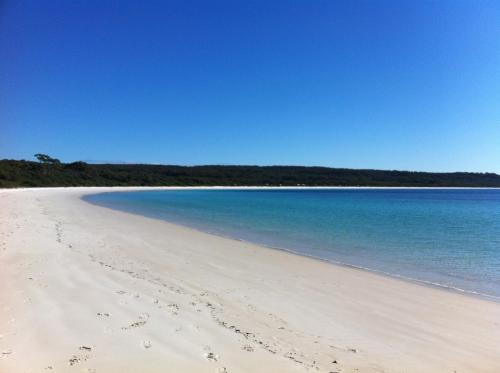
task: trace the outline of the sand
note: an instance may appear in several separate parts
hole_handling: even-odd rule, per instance
[[[79,198],[85,194],[106,191],[111,188],[57,188],[24,190],[0,190],[0,372],[347,372],[500,372],[500,303],[391,278],[366,271],[345,267],[200,232],[165,222],[91,205]]]

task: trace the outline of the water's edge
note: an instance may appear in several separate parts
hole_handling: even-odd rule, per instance
[[[131,191],[112,191],[108,192],[90,193],[80,196],[80,200],[92,205],[137,216],[141,216],[147,218],[166,222],[172,225],[211,235],[230,240],[247,243],[268,249],[277,250],[309,259],[316,260],[333,265],[364,271],[386,277],[422,286],[426,286],[432,288],[481,299],[500,303],[500,297],[471,290],[468,290],[435,282],[405,276],[358,265],[319,257],[300,252],[284,247],[267,245],[263,243],[246,240],[233,236],[202,229],[170,220],[149,215],[134,211],[134,212],[123,209],[110,207],[88,200],[86,197],[94,196],[99,194],[118,193],[126,193]],[[439,188],[442,189],[459,189],[457,188]],[[463,188],[466,189],[475,189],[473,188]],[[431,189],[429,188],[420,188],[423,189]],[[410,187],[407,189],[414,189]]]

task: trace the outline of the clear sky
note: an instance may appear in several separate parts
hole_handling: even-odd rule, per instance
[[[500,172],[500,1],[319,1],[309,0],[217,1],[105,1],[4,0],[0,2],[0,158],[32,159],[34,153],[43,152],[66,161],[82,160],[180,164],[291,164],[342,167],[450,171],[460,170]]]

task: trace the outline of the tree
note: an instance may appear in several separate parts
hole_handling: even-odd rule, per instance
[[[45,154],[38,153],[34,155],[38,160],[40,163],[47,164],[59,164],[61,163],[59,159],[53,158]]]
[[[85,162],[81,161],[77,161],[65,165],[64,167],[70,169],[78,171],[84,171],[88,170],[88,164]]]

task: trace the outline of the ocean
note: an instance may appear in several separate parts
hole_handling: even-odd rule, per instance
[[[103,206],[172,222],[215,234],[255,243],[325,260],[334,263],[348,265],[428,284],[500,299],[500,189],[423,189],[417,188],[399,189],[391,188],[369,189],[360,188],[306,189],[246,189],[209,189],[116,192],[96,194],[83,197],[89,202]]]

